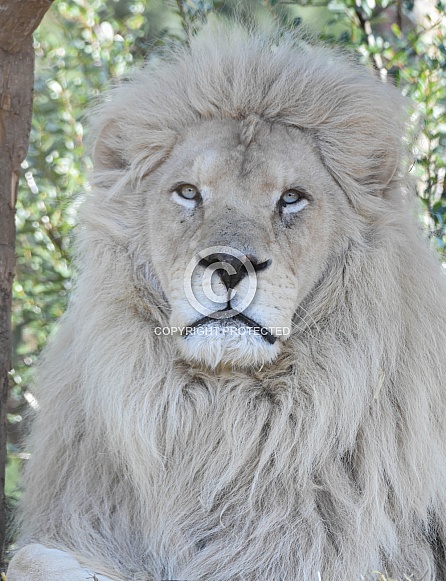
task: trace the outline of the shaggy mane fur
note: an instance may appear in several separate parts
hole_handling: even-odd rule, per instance
[[[32,437],[33,454],[27,469],[22,515],[22,543],[36,541],[67,550],[113,579],[181,579],[191,581],[270,580],[329,581],[358,581],[378,570],[396,577],[439,581],[446,578],[446,399],[444,389],[446,373],[446,286],[439,267],[412,223],[404,144],[405,105],[397,92],[348,58],[326,48],[307,46],[288,37],[222,29],[197,36],[189,48],[178,48],[152,62],[116,90],[94,113],[96,170],[93,176],[93,195],[85,202],[77,245],[78,278],[76,290],[57,336],[41,361],[36,395],[40,406]],[[214,372],[182,362],[170,338],[155,336],[153,327],[167,325],[169,308],[148,269],[141,222],[144,195],[139,181],[163,163],[184,129],[209,119],[246,119],[242,139],[248,144],[255,133],[257,119],[298,127],[312,135],[326,167],[351,201],[353,233],[295,315],[306,321],[295,328],[277,361],[259,370]]]

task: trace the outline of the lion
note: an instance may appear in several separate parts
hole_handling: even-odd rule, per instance
[[[18,550],[9,567],[8,581],[138,580],[236,581],[275,580],[321,581],[376,579],[379,572],[397,579],[446,580],[446,284],[441,269],[417,226],[406,143],[408,104],[394,87],[341,51],[301,40],[291,33],[260,32],[222,24],[196,35],[187,47],[170,48],[116,88],[92,113],[93,157],[92,191],[82,207],[76,250],[77,281],[70,305],[40,364],[35,391],[39,406],[31,438],[32,455],[26,468]]]

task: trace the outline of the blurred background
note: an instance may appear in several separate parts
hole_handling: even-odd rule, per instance
[[[54,331],[66,305],[73,274],[71,263],[71,241],[76,225],[77,210],[88,187],[88,172],[92,164],[84,151],[86,128],[83,114],[97,96],[167,44],[177,40],[187,42],[187,37],[217,15],[249,21],[275,21],[289,27],[300,28],[329,44],[339,44],[356,53],[358,59],[374,69],[383,81],[394,83],[413,101],[412,128],[408,144],[414,153],[411,172],[416,180],[420,220],[446,268],[446,29],[445,2],[432,0],[309,0],[291,1],[269,0],[56,0],[35,34],[36,68],[34,114],[29,152],[23,168],[17,207],[17,272],[14,285],[13,321],[15,346],[8,411],[8,454],[6,493],[11,516],[20,494],[18,475],[21,463],[26,462],[27,452],[23,442],[29,420],[36,403],[32,394],[32,366],[46,340]],[[10,526],[10,543],[14,534]]]

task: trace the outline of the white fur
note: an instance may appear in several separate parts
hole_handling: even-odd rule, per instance
[[[446,298],[444,277],[412,222],[402,140],[404,125],[403,103],[397,92],[351,61],[326,48],[295,45],[293,40],[235,30],[206,33],[137,74],[133,81],[120,87],[95,115],[96,169],[93,179],[94,194],[84,207],[77,246],[78,284],[56,339],[49,345],[41,363],[35,393],[41,407],[35,422],[21,514],[21,544],[36,542],[72,552],[83,566],[118,579],[243,581],[272,580],[327,581],[371,579],[375,569],[396,577],[441,581],[445,578],[446,468]],[[228,152],[239,123],[244,124],[243,141],[255,140],[258,118],[263,127],[280,128],[299,143],[303,179],[316,186],[315,202],[299,213],[300,226],[273,226],[290,245],[264,247],[284,259],[259,276],[261,299],[253,314],[273,312],[272,296],[287,308],[296,300],[293,335],[280,343],[272,363],[216,367],[182,357],[172,336],[155,336],[152,328],[169,324],[173,303],[182,302],[180,289],[173,302],[169,288],[176,251],[199,231],[169,214],[184,231],[173,241],[159,228],[161,211],[147,228],[149,192],[161,204],[164,181],[176,172],[186,174],[186,164],[175,170],[185,132],[199,140],[218,138],[204,123],[229,124]],[[257,209],[241,200],[239,211],[253,225]],[[285,153],[275,167],[289,189]],[[221,221],[208,205],[208,236]],[[51,577],[37,572],[32,581],[46,581]],[[271,220],[256,231],[266,237]],[[10,581],[27,581],[29,577],[16,573]],[[300,285],[293,286],[293,259]],[[234,342],[235,355],[247,346]],[[231,177],[222,165],[221,180]],[[164,245],[170,250],[160,263]],[[208,350],[220,349],[214,341]]]
[[[12,561],[8,570],[8,581],[36,581],[41,579],[47,581],[86,581],[90,580],[101,581],[113,581],[109,578],[101,575],[96,575],[91,571],[80,566],[79,562],[67,553],[57,549],[50,549],[38,544],[30,544],[23,548],[20,552]]]

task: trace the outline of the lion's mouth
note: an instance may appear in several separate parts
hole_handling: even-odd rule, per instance
[[[266,328],[242,313],[238,313],[226,318],[222,317],[208,316],[203,317],[192,324],[186,327],[182,333],[185,338],[193,333],[194,329],[210,324],[228,325],[228,323],[238,322],[252,330],[252,332],[259,336],[272,345],[276,342],[277,338]],[[217,313],[223,313],[228,309],[224,309],[221,311],[216,311],[213,315]]]

